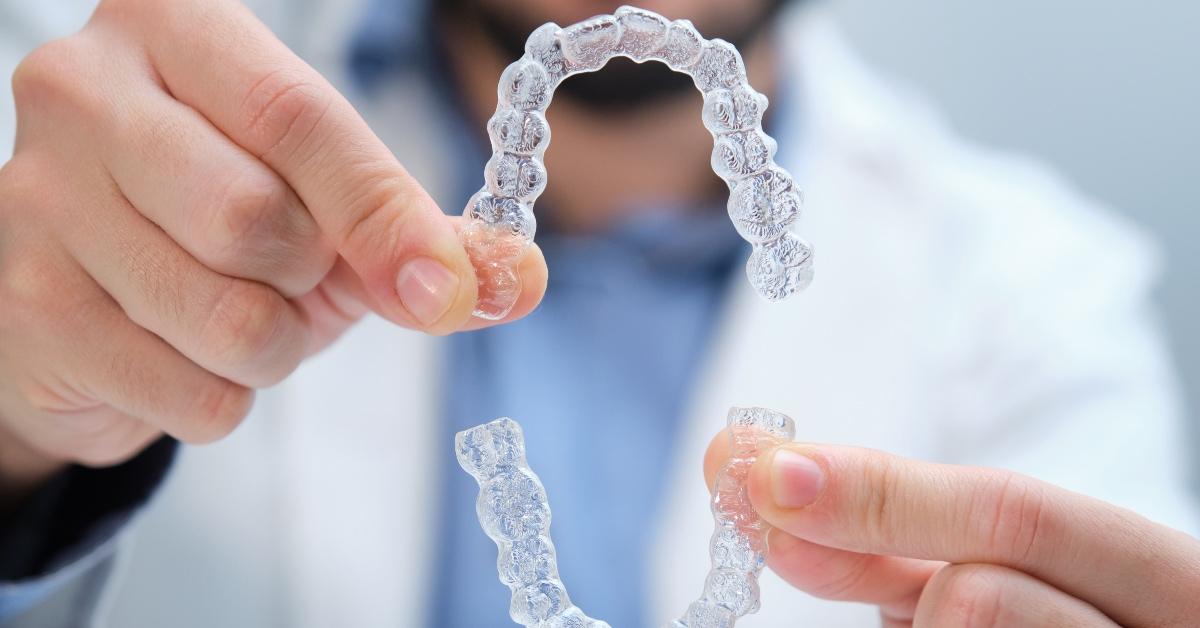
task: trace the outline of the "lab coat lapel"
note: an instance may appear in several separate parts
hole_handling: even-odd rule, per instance
[[[289,584],[285,607],[294,613],[287,625],[300,627],[353,626],[414,626],[420,623],[430,581],[425,566],[431,566],[437,482],[433,476],[447,447],[438,441],[436,398],[440,370],[435,341],[371,317],[297,372],[286,384],[290,388],[281,415],[293,423],[286,433],[287,504],[286,579]]]

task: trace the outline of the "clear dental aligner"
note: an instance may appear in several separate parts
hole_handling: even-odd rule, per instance
[[[758,577],[766,561],[769,526],[758,515],[750,503],[746,483],[750,469],[761,452],[795,438],[794,420],[784,414],[764,408],[734,408],[729,411],[727,423],[730,442],[730,457],[717,473],[712,490],[711,504],[715,527],[710,543],[711,568],[706,579],[702,596],[690,605],[684,615],[670,624],[669,628],[731,628],[742,615],[756,612],[760,606]]]
[[[481,485],[476,510],[484,531],[498,545],[498,577],[512,590],[511,619],[529,628],[609,628],[608,623],[590,618],[572,604],[558,575],[555,551],[549,535],[550,509],[542,483],[526,464],[522,431],[513,419],[504,418],[460,432],[455,440],[458,463]],[[784,414],[761,408],[731,408],[728,418],[731,457],[716,475],[711,505],[716,528],[710,542],[711,565],[702,596],[666,628],[731,628],[739,617],[759,609],[758,576],[766,560],[768,527],[751,507],[745,486],[748,473],[760,451],[794,438],[794,422]]]
[[[521,280],[515,266],[525,248],[533,239],[537,224],[531,208],[548,181],[543,157],[552,133],[544,114],[558,85],[570,75],[598,70],[618,55],[639,62],[658,61],[692,77],[704,100],[702,119],[714,138],[711,167],[729,186],[728,212],[739,234],[754,246],[746,268],[750,282],[767,300],[779,301],[806,287],[812,280],[811,246],[788,231],[800,212],[802,197],[791,176],[774,162],[776,142],[762,131],[761,119],[769,101],[749,86],[741,54],[732,44],[719,39],[705,40],[688,20],[670,20],[650,11],[623,5],[612,15],[597,16],[562,29],[552,22],[535,30],[527,40],[524,56],[507,67],[499,81],[497,110],[486,126],[494,153],[485,167],[485,184],[468,202],[461,237],[476,270],[480,289],[475,316],[496,321],[509,313],[521,293]]]
[[[498,545],[498,578],[512,590],[509,613],[512,619],[523,626],[543,628],[610,628],[607,623],[589,618],[578,608],[572,605],[558,574],[555,550],[549,535],[550,510],[543,484],[526,463],[523,434],[519,425],[509,417],[499,419],[458,433],[455,438],[456,454],[459,464],[479,482],[480,491],[476,504],[477,515],[485,533]]]

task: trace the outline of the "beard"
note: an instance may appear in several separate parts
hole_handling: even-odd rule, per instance
[[[565,80],[556,90],[556,96],[569,100],[573,105],[601,114],[626,114],[683,97],[695,89],[691,77],[672,70],[660,62],[638,63],[623,57],[613,59],[599,71],[576,75]],[[482,0],[443,0],[434,3],[439,17],[474,22],[488,40],[507,57],[515,60],[523,55],[525,41],[529,34],[546,21],[534,16],[496,9]],[[766,0],[756,10],[754,16],[735,27],[717,26],[703,35],[710,38],[719,37],[743,50],[769,31],[770,25],[790,0]]]

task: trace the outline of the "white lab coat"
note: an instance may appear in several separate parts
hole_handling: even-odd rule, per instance
[[[785,304],[765,304],[737,278],[687,411],[655,552],[647,558],[659,622],[676,615],[701,591],[712,523],[699,465],[706,446],[731,405],[767,405],[795,416],[800,440],[868,446],[918,458],[1011,468],[1130,507],[1157,520],[1195,532],[1185,488],[1179,421],[1171,376],[1146,303],[1158,258],[1142,236],[1034,164],[962,144],[922,103],[863,68],[825,17],[808,13],[787,21],[784,69],[798,88],[796,137],[777,137],[780,146],[805,146],[790,164],[808,197],[799,231],[816,245],[817,277],[811,289]],[[418,626],[431,596],[438,472],[452,445],[439,438],[438,341],[392,327],[372,317],[263,396],[250,419],[219,445],[184,450],[173,476],[135,529],[107,604],[114,626],[285,626]],[[411,151],[427,150],[430,126],[399,113],[425,111],[430,104],[410,86],[394,86],[394,93],[362,107],[367,118],[423,181],[437,188],[441,161]],[[763,611],[743,621],[748,626],[870,626],[877,622],[873,607],[824,602],[791,590],[770,572],[763,574]],[[505,608],[497,608],[495,626],[509,625]]]

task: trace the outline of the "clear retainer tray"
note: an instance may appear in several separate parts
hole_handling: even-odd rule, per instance
[[[608,623],[590,618],[571,602],[558,573],[555,550],[549,534],[551,515],[544,487],[526,462],[523,436],[520,426],[510,418],[503,418],[458,433],[455,440],[458,463],[479,482],[480,490],[476,505],[478,517],[485,532],[497,544],[499,580],[511,588],[510,618],[528,628],[609,628]],[[716,475],[711,500],[715,529],[710,542],[711,565],[701,598],[692,603],[681,617],[668,624],[667,628],[731,628],[739,617],[759,610],[758,576],[765,563],[769,527],[752,508],[746,489],[746,478],[759,453],[794,438],[794,421],[783,414],[762,408],[732,408],[728,416],[731,457]]]
[[[524,56],[505,68],[498,86],[498,108],[486,126],[494,152],[485,167],[485,185],[469,200],[463,213],[466,220],[460,234],[477,274],[479,295],[474,316],[497,321],[509,313],[523,290],[516,265],[537,230],[532,205],[545,188],[548,176],[542,158],[552,135],[545,114],[557,86],[570,75],[598,70],[618,55],[638,62],[657,61],[690,76],[704,97],[702,120],[715,139],[710,165],[729,187],[728,213],[739,234],[753,245],[746,269],[750,282],[761,295],[771,301],[782,300],[806,287],[813,279],[811,246],[788,230],[800,212],[802,197],[791,176],[774,162],[776,142],[762,131],[761,121],[769,100],[749,86],[742,57],[733,45],[720,39],[705,40],[688,20],[670,20],[650,11],[623,5],[612,15],[597,16],[564,28],[550,22],[535,30],[527,40]]]

